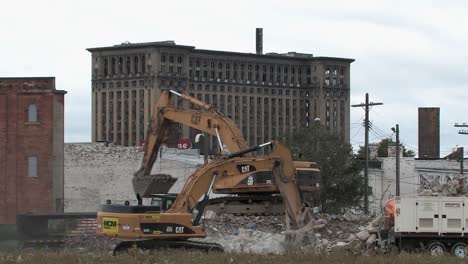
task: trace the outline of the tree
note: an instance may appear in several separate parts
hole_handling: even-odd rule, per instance
[[[388,157],[388,147],[391,143],[392,144],[394,145],[395,143],[392,138],[384,138],[378,143],[378,147],[377,156],[380,157]],[[415,155],[414,151],[410,150],[408,150],[403,147],[403,157],[414,157]],[[360,146],[360,148],[358,151],[358,156],[361,160],[365,158],[365,153],[364,146]]]
[[[352,148],[350,144],[344,143],[337,137],[318,124],[315,124],[309,128],[297,130],[287,139],[295,160],[305,160],[317,162],[321,171],[320,174],[320,182],[319,203],[324,212],[342,212],[344,208],[355,207],[361,205],[363,178],[360,174],[361,169],[353,154]],[[312,199],[318,197],[307,197],[308,203]]]

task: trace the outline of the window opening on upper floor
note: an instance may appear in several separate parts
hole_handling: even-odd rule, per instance
[[[28,107],[28,122],[32,123],[37,122],[38,122],[37,117],[37,108],[36,104],[30,104]]]
[[[38,173],[37,164],[38,166],[37,160],[37,156],[32,156],[28,157],[28,176],[31,177],[38,177]]]

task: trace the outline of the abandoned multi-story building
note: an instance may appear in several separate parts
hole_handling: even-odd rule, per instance
[[[350,96],[350,65],[355,59],[328,57],[316,57],[311,54],[291,52],[282,54],[274,53],[262,53],[262,30],[257,28],[257,53],[246,53],[198,49],[192,46],[178,45],[173,41],[138,43],[125,42],[118,45],[87,49],[92,55],[92,141],[107,141],[122,145],[140,145],[144,140],[145,132],[149,121],[153,104],[162,89],[171,89],[183,92],[215,106],[223,113],[232,118],[240,129],[250,145],[266,142],[273,138],[284,136],[295,129],[308,127],[313,122],[319,120],[326,128],[340,136],[343,141],[349,142]],[[196,131],[176,125],[169,144],[174,144],[177,139],[194,139]],[[179,100],[174,103],[178,105],[184,103]]]

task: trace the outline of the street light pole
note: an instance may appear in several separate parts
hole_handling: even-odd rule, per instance
[[[399,128],[399,124],[396,124],[395,128],[392,128],[392,131],[396,133],[396,196],[400,196],[400,151]]]

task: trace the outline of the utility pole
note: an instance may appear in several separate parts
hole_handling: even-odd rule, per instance
[[[356,105],[352,105],[352,107],[364,107],[365,111],[365,161],[364,182],[364,213],[367,214],[369,213],[368,189],[369,183],[368,171],[369,159],[369,106],[383,105],[383,103],[377,103],[369,102],[369,96],[367,92],[366,94],[365,103],[363,103]]]
[[[464,147],[460,147],[457,149],[460,154],[460,173],[462,177],[462,190],[465,190],[463,189],[464,187],[464,180],[465,182],[464,177]]]
[[[455,123],[454,127],[468,127],[468,125],[465,123],[461,124],[457,123]],[[459,130],[458,134],[461,134],[468,135],[468,130]]]
[[[395,128],[392,128],[392,131],[396,133],[396,196],[400,196],[400,151],[399,128],[399,124],[396,124]]]

